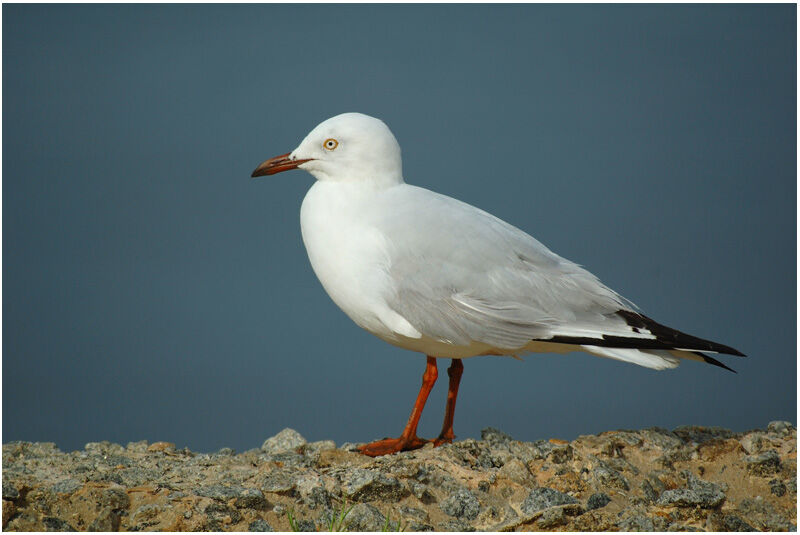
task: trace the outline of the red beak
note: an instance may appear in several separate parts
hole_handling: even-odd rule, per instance
[[[254,178],[267,175],[272,175],[281,172],[297,168],[300,165],[311,160],[312,159],[289,159],[289,152],[269,159],[260,164],[253,172],[250,176]]]

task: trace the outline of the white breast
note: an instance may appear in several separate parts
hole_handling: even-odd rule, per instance
[[[395,342],[398,334],[417,339],[421,334],[403,318],[387,306],[385,298],[392,290],[388,272],[387,238],[374,226],[370,224],[369,214],[374,209],[375,198],[380,192],[360,184],[317,181],[304,198],[301,209],[301,231],[312,268],[332,300],[359,326],[388,341]]]

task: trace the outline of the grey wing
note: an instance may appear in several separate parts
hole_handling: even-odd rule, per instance
[[[631,332],[624,320],[615,314],[620,310],[632,310],[632,305],[604,285],[593,275],[579,266],[554,254],[531,236],[483,211],[451,198],[416,188],[404,194],[415,196],[393,205],[414,206],[409,211],[391,210],[392,218],[380,220],[385,234],[392,237],[389,247],[389,273],[392,289],[386,303],[425,336],[446,343],[462,345],[478,342],[505,349],[521,348],[532,340],[545,340],[557,336],[587,336],[598,333]]]

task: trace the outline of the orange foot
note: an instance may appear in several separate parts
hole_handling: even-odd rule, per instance
[[[361,453],[368,456],[375,457],[394,453],[402,451],[407,451],[420,448],[429,441],[417,437],[407,438],[402,437],[398,438],[389,438],[367,444],[358,448]]]
[[[442,445],[443,444],[449,444],[453,442],[453,437],[444,437],[440,436],[433,441],[434,447],[438,447]]]

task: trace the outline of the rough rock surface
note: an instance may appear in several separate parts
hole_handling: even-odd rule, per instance
[[[611,431],[566,442],[558,439],[522,443],[495,429],[484,429],[481,441],[469,439],[435,449],[431,447],[373,459],[354,452],[351,443],[338,448],[331,441],[309,442],[290,428],[266,440],[261,448],[238,454],[227,448],[215,453],[196,453],[165,442],[136,442],[123,446],[106,442],[90,443],[83,450],[64,454],[51,443],[12,442],[3,445],[2,528],[9,531],[152,531],[156,530],[287,531],[316,531],[339,527],[351,530],[460,531],[488,530],[497,531],[709,531],[796,530],[796,427],[786,422],[771,422],[766,429],[737,434],[722,428],[686,426],[671,431],[655,428],[637,431]]]

